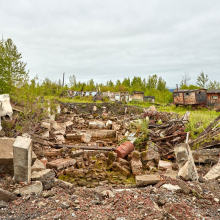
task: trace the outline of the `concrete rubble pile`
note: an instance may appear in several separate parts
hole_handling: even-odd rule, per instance
[[[158,112],[154,106],[149,107],[138,114],[127,113],[127,110],[119,114],[115,114],[103,107],[102,114],[96,114],[97,108],[95,105],[90,114],[81,114],[76,111],[76,108],[68,108],[61,104],[61,112],[54,117],[49,116],[45,118],[37,125],[34,133],[24,134],[16,138],[7,138],[5,137],[0,139],[0,149],[4,149],[5,154],[0,152],[0,168],[5,177],[4,181],[9,183],[10,187],[4,187],[2,194],[9,199],[4,199],[5,202],[13,201],[17,195],[25,196],[33,193],[40,194],[46,190],[51,190],[58,184],[64,184],[67,188],[71,187],[84,186],[88,188],[122,186],[136,185],[138,187],[152,185],[157,189],[165,190],[175,192],[184,192],[202,194],[196,187],[196,183],[208,181],[216,180],[220,177],[219,172],[219,152],[217,148],[213,151],[213,157],[206,152],[208,159],[202,151],[209,148],[205,148],[193,151],[189,147],[196,143],[188,138],[187,134],[184,130],[190,116],[190,111],[183,116],[174,113]],[[199,163],[207,164],[214,161],[217,162],[203,178],[203,169]],[[203,154],[204,159],[202,161],[198,155]],[[203,135],[199,140],[205,140]],[[10,197],[4,195],[10,192]],[[216,132],[213,135],[217,133],[215,129],[209,132]],[[11,117],[9,109],[7,114]],[[210,146],[209,150],[213,150]]]

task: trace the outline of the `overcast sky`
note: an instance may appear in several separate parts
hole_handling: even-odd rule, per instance
[[[146,78],[150,75],[156,74],[166,80],[169,88],[175,88],[176,83],[180,83],[181,77],[184,73],[190,73],[191,83],[195,83],[198,75],[203,71],[212,80],[220,81],[220,0],[186,0],[182,1],[172,0],[88,0],[15,0],[0,0],[0,33],[5,39],[11,38],[22,54],[23,60],[27,63],[27,67],[30,71],[30,79],[37,75],[41,79],[47,77],[53,80],[58,80],[65,71],[67,79],[73,73],[79,81],[87,81],[92,78],[98,83],[105,82],[110,79],[114,82],[118,79],[122,80],[126,77],[140,76]]]

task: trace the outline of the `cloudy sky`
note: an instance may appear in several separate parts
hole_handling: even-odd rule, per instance
[[[65,71],[67,79],[73,73],[79,81],[87,81],[92,78],[99,83],[110,79],[114,81],[127,77],[140,76],[146,78],[150,75],[156,74],[166,80],[169,88],[175,88],[176,84],[180,82],[183,73],[190,73],[191,83],[195,83],[198,75],[203,71],[212,80],[220,81],[220,44],[220,0],[186,0],[182,1],[172,0],[71,0],[0,0],[0,33],[5,38],[11,38],[21,52],[29,70],[31,79],[37,75],[42,79],[48,77],[53,80],[58,80]]]

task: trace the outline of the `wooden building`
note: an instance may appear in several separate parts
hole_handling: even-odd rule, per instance
[[[194,90],[174,90],[173,93],[173,103],[178,106],[179,105],[206,105],[207,99],[207,90],[205,89],[198,89]]]
[[[207,93],[207,105],[210,106],[214,107],[215,108],[220,108],[220,89],[210,89],[212,90],[208,90]]]

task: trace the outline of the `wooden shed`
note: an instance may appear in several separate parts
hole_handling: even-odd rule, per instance
[[[210,106],[214,107],[215,108],[220,108],[220,89],[210,89],[212,90],[208,90],[207,93],[207,105]]]
[[[173,93],[173,103],[178,106],[179,105],[206,105],[207,99],[207,90],[205,89],[198,89],[194,90],[174,90]]]

